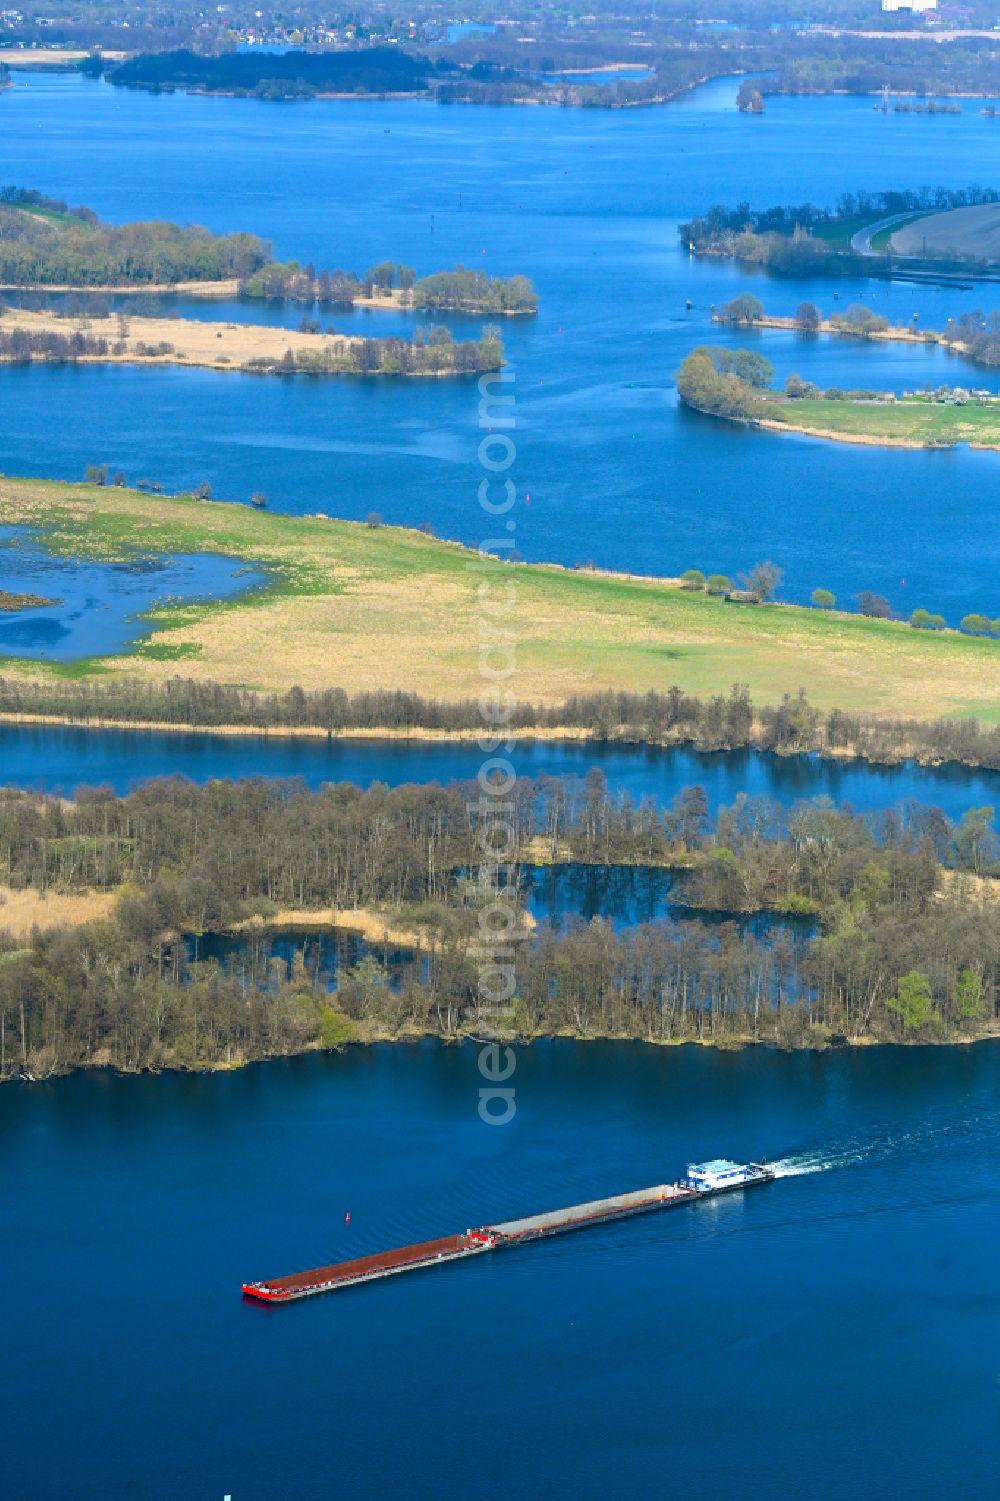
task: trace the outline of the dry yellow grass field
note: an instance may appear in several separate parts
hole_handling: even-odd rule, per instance
[[[0,62],[10,68],[26,70],[34,69],[57,68],[62,69],[74,66],[88,57],[89,53],[85,50],[54,47],[37,49],[12,47],[0,49]],[[128,55],[123,51],[106,51],[102,54],[108,61],[121,61]]]
[[[347,929],[358,932],[371,944],[385,943],[422,950],[432,949],[436,942],[435,935],[426,925],[410,921],[406,912],[383,912],[370,908],[345,908],[341,909],[294,909],[280,910],[267,920],[266,927],[281,929],[311,928],[320,929],[329,927]],[[254,918],[240,926],[245,930],[264,929],[264,919]],[[526,912],[523,916],[525,930],[536,928],[536,919]]]
[[[127,335],[122,339],[118,315],[100,318],[57,317],[53,312],[6,308],[0,318],[0,330],[22,329],[30,334],[50,333],[68,337],[78,330],[90,338],[105,338],[112,347],[121,341],[125,346],[124,353],[80,357],[80,362],[192,365],[219,370],[237,370],[252,358],[279,361],[287,349],[298,353],[343,353],[360,341],[357,337],[308,333],[256,324],[207,322],[191,319],[126,316]],[[140,352],[139,345],[156,347],[164,342],[173,346],[173,352],[153,355]]]
[[[38,283],[29,285],[8,283],[0,283],[0,292],[19,291],[30,291],[50,293],[78,293],[98,296],[111,293],[116,297],[131,295],[147,295],[153,293],[168,293],[209,299],[216,298],[232,298],[238,296],[240,285],[236,278],[217,280],[134,284],[104,288],[77,284],[58,284]]]
[[[115,893],[86,891],[67,894],[51,891],[44,893],[33,889],[17,890],[7,887],[0,887],[0,931],[9,931],[18,941],[28,938],[35,927],[42,929],[60,926],[78,926],[108,917],[116,900]]]
[[[473,551],[411,531],[312,517],[289,517],[232,504],[153,496],[110,488],[0,478],[0,524],[24,523],[36,528],[50,551],[66,556],[128,558],[141,541],[143,552],[220,552],[269,569],[271,585],[241,600],[205,605],[166,605],[154,612],[155,634],[131,654],[71,669],[162,681],[178,675],[269,690],[399,688],[446,700],[479,696],[483,686],[479,653],[481,559]],[[575,572],[548,565],[497,565],[492,589],[512,588],[513,673],[508,686],[521,701],[555,704],[576,692],[664,690],[673,684],[700,694],[727,692],[734,682],[747,683],[757,703],[773,702],[804,687],[815,704],[926,718],[944,714],[974,714],[983,720],[1000,720],[1000,642],[794,606],[740,606],[683,590],[673,581]],[[2,673],[35,677],[55,669],[7,659]]]
[[[426,930],[404,926],[390,916],[368,908],[328,909],[280,909],[265,922],[262,918],[253,918],[239,925],[240,929],[252,931],[266,928],[303,929],[346,928],[359,933],[367,940],[374,943],[387,942],[405,947],[418,948],[427,947],[429,942]]]

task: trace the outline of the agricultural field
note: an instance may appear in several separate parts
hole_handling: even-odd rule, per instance
[[[1000,203],[985,203],[958,208],[944,212],[916,217],[894,229],[889,240],[890,247],[896,254],[944,259],[952,258],[994,261],[1000,259]]]

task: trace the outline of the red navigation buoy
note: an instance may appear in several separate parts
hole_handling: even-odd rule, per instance
[[[345,1223],[350,1223],[351,1217],[350,1212],[347,1212],[345,1218]]]

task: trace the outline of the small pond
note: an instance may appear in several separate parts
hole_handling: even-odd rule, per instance
[[[264,572],[248,568],[237,559],[215,554],[138,555],[126,562],[87,561],[48,554],[31,531],[22,527],[0,527],[0,595],[25,596],[35,601],[19,609],[0,609],[0,656],[63,662],[123,652],[153,629],[143,617],[153,607],[167,603],[186,603],[231,598],[265,582]]]

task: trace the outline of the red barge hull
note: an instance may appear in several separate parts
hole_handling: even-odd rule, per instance
[[[247,1296],[269,1304],[281,1303],[457,1259],[492,1249],[492,1242],[475,1232],[467,1232],[370,1255],[304,1272],[243,1285],[242,1291]]]
[[[688,1181],[630,1192],[560,1210],[496,1224],[303,1272],[241,1285],[244,1296],[266,1304],[282,1304],[307,1297],[520,1244],[541,1238],[679,1205],[719,1193],[774,1180],[774,1171],[751,1163],[746,1179],[705,1189]]]

